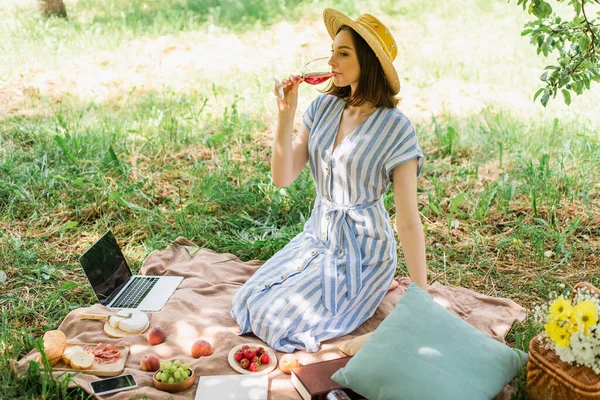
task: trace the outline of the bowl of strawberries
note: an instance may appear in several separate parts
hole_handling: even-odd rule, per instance
[[[228,355],[228,361],[232,368],[238,372],[244,374],[261,374],[268,373],[275,369],[277,365],[277,356],[273,349],[266,346],[257,345],[256,343],[248,343],[238,345],[232,348]]]

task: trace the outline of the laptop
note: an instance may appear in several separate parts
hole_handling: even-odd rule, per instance
[[[105,306],[118,309],[135,309],[145,311],[160,311],[183,279],[183,276],[161,276],[133,275],[118,244],[110,229],[80,257],[79,261],[100,303]]]

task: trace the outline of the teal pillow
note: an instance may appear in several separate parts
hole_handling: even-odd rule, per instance
[[[493,339],[461,319],[437,303],[416,284],[412,283],[389,315],[371,335],[362,347],[346,365],[332,376],[332,380],[372,400],[430,400],[489,400],[499,393],[527,363],[527,354],[519,350],[515,350]]]

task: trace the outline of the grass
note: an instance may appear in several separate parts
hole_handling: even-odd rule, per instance
[[[294,184],[282,190],[272,185],[269,172],[270,144],[276,114],[268,83],[270,76],[293,71],[307,59],[329,51],[330,41],[318,18],[326,2],[258,1],[65,1],[70,20],[40,20],[34,2],[0,1],[0,269],[7,277],[0,285],[0,398],[87,398],[82,390],[68,388],[32,367],[23,375],[15,375],[9,365],[35,347],[44,330],[55,329],[69,311],[96,302],[76,259],[105,230],[113,229],[136,272],[150,251],[163,248],[180,235],[201,246],[235,254],[244,260],[268,258],[300,232],[310,212],[315,191],[307,168]],[[418,1],[338,2],[329,5],[354,15],[367,10],[381,17],[398,39],[400,57],[394,62],[401,75],[404,97],[400,107],[414,122],[427,160],[419,186],[419,203],[425,229],[430,282],[466,287],[488,295],[511,298],[530,310],[563,284],[587,281],[600,286],[598,250],[599,117],[594,107],[600,97],[596,86],[567,107],[554,100],[546,110],[531,101],[543,67],[551,61],[540,59],[519,32],[527,17],[516,4],[473,0],[451,2]],[[506,340],[524,351],[539,328],[530,318],[513,326]],[[299,109],[304,109],[316,93],[314,88],[302,87]],[[524,399],[525,376],[520,376],[517,398]],[[384,202],[394,217],[393,197],[389,193]],[[397,275],[408,274],[401,253]]]

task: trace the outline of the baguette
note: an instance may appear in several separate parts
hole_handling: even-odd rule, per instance
[[[70,354],[70,363],[72,368],[82,370],[89,369],[93,366],[95,358],[94,354],[81,350]]]
[[[66,366],[70,366],[71,364],[71,358],[73,354],[77,352],[84,351],[82,347],[78,346],[71,346],[73,347],[68,347],[65,351],[62,356],[62,360],[65,364]]]

